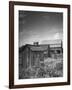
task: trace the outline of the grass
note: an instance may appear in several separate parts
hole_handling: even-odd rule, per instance
[[[63,58],[61,57],[57,57],[59,58],[48,58],[44,59],[44,63],[38,67],[34,66],[35,67],[28,67],[25,71],[22,67],[21,69],[21,72],[19,74],[19,78],[22,79],[36,78],[45,78],[58,77],[62,77],[63,75]]]

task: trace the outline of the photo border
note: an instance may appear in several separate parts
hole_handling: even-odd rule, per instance
[[[69,85],[70,85],[70,5],[61,4],[57,4],[45,3],[38,3],[28,2],[24,2],[10,1],[9,4],[9,86],[10,90],[12,88],[22,88],[37,87],[52,86]],[[48,83],[34,84],[28,84],[22,85],[24,84],[20,85],[22,84],[18,85],[14,85],[14,7],[15,5],[19,5],[32,6],[47,7],[52,7],[57,8],[55,7],[60,8],[67,8],[68,10],[67,16],[68,14],[67,18],[68,24],[67,31],[68,35],[67,42],[68,50],[67,57],[68,55],[67,62],[67,66],[68,64],[67,71],[68,71],[67,74],[67,82],[62,82],[52,83]]]

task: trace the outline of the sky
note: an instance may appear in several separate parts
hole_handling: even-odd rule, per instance
[[[19,47],[20,47],[26,44],[33,44],[33,42],[39,42],[41,44],[45,43],[44,41],[56,40],[64,38],[63,37],[63,13],[51,12],[45,12],[31,11],[19,11]]]

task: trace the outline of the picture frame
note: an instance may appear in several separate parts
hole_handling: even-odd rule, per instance
[[[51,4],[51,3],[34,3],[34,2],[19,2],[19,1],[11,1],[9,2],[9,87],[11,90],[12,88],[30,88],[30,87],[61,86],[61,85],[70,85],[70,5],[65,5],[65,4]],[[29,64],[26,63],[27,61],[24,61],[27,60],[24,56],[26,56],[26,54],[23,53],[24,52],[26,53],[26,51],[24,51],[25,49],[22,48],[25,48],[26,46],[27,50],[28,50],[29,47],[32,50],[32,53],[30,55],[34,53],[35,56],[34,57],[31,57],[31,59],[28,59],[29,60],[28,62]],[[52,42],[56,43],[56,40],[58,44],[58,42],[57,39],[62,39],[63,36],[63,40],[60,45],[63,45],[63,47],[61,47],[60,49],[59,48],[57,49],[58,46],[57,45],[55,45],[53,47],[56,47],[53,52],[53,50],[51,50],[51,46],[48,46],[48,48],[46,49],[47,45],[50,45],[50,43],[52,43]],[[40,45],[38,45],[38,42],[39,40],[46,40],[47,37],[45,37],[45,36],[48,36],[48,38],[50,38],[50,41],[52,40],[52,42],[49,43],[49,40],[48,41],[44,41]],[[40,67],[38,66],[43,65],[43,69],[45,70],[42,74],[40,73],[40,76],[39,75],[39,72],[37,72],[37,70],[40,70]],[[34,61],[39,60],[39,62],[37,61],[37,64],[34,62],[34,66],[29,67],[31,64],[30,64],[33,61],[29,62],[30,60],[32,60],[32,58],[35,58],[33,59]],[[28,67],[29,67],[29,70],[33,70],[34,69],[35,74],[32,76],[32,71],[29,73],[29,71],[28,71],[28,73],[30,76],[27,76],[27,72],[26,69],[28,69]],[[46,60],[51,60],[50,62],[48,61],[48,70],[45,63]],[[20,68],[20,63],[23,64],[23,68]],[[40,63],[41,58],[43,60],[43,64]],[[58,67],[54,66],[54,67],[51,66],[56,65],[58,64]],[[34,45],[31,44],[31,42],[34,42]],[[50,64],[52,60],[52,63],[54,62],[54,64]],[[21,59],[23,62],[18,61]],[[55,42],[53,41],[53,38],[55,39]],[[54,52],[56,50],[58,51],[56,53]],[[47,52],[45,52],[48,49],[48,51]],[[47,25],[50,25],[47,27]],[[54,37],[51,36],[54,35]],[[22,45],[25,45],[22,47]],[[37,54],[36,54],[36,51],[37,51]],[[47,53],[47,54],[44,54],[44,53]],[[45,55],[48,55],[48,56],[45,56]],[[49,68],[49,65],[51,65]],[[43,58],[42,55],[44,56]],[[30,56],[27,57],[29,58]],[[42,28],[44,29],[42,30]],[[49,31],[49,29],[51,30]],[[22,30],[24,30],[23,32]],[[24,34],[22,35],[22,33]],[[42,37],[42,35],[44,36]],[[47,44],[48,42],[49,44]],[[36,47],[35,45],[37,45]],[[61,52],[59,50],[61,50]],[[51,55],[53,55],[52,57]],[[39,59],[38,57],[40,57]],[[35,65],[37,65],[36,67]],[[46,67],[46,69],[44,69]],[[24,71],[22,72],[22,70]],[[29,51],[28,51],[29,54]],[[28,66],[25,66],[28,65]],[[47,33],[47,35],[46,34]],[[45,74],[44,73],[45,72]]]

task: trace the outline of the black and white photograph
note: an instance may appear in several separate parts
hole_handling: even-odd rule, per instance
[[[23,79],[38,78],[44,78],[59,77],[63,77],[63,13],[51,12],[46,12],[30,11],[19,11],[19,79]]]
[[[56,4],[52,4],[46,3],[48,4],[40,3],[21,2],[13,2],[13,1],[9,3],[9,30],[10,28],[9,35],[9,60],[9,87],[12,88],[38,87],[49,86],[68,85],[70,85],[70,6],[68,5]]]

